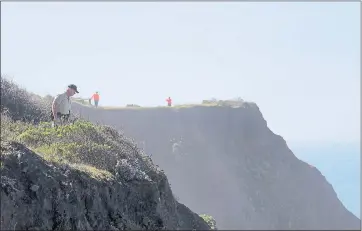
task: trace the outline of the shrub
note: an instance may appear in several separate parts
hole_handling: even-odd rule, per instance
[[[136,104],[127,104],[126,107],[142,107]]]
[[[210,226],[212,230],[217,230],[216,226],[216,222],[214,218],[212,216],[205,214],[200,214],[202,215],[198,215],[202,218],[203,218],[206,223]]]
[[[77,102],[84,105],[91,105],[91,103],[90,99],[80,98],[74,97],[72,98],[73,102]]]
[[[1,113],[1,141],[3,142],[13,140],[20,134],[26,130],[27,130],[30,125],[21,121],[13,121],[12,118],[5,113]]]
[[[32,148],[37,152],[41,154],[45,159],[60,162],[64,162],[86,164],[102,169],[112,169],[117,158],[118,150],[114,143],[111,139],[107,138],[107,134],[104,133],[105,130],[99,126],[83,120],[77,120],[75,123],[62,126],[56,128],[52,127],[50,123],[42,123],[37,126],[30,126],[17,136],[17,140]]]
[[[1,112],[4,113],[6,112],[12,119],[16,120],[20,120],[26,122],[32,122],[49,121],[50,119],[51,101],[49,101],[49,98],[43,98],[34,94],[29,93],[24,89],[15,84],[10,80],[1,75]]]
[[[114,176],[118,176],[128,180],[138,179],[139,180],[152,180],[157,178],[159,169],[154,167],[151,160],[145,157],[142,152],[136,145],[134,141],[122,135],[113,128],[106,126],[96,125],[87,121],[79,119],[72,123],[54,129],[46,118],[50,113],[50,107],[53,96],[46,96],[47,100],[25,91],[12,82],[4,78],[1,78],[1,143],[8,141],[13,141],[20,142],[37,153],[45,159],[56,164],[65,164],[86,172],[97,178]],[[31,123],[38,119],[37,123]]]

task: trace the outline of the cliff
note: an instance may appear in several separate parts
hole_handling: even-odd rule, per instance
[[[155,166],[152,162],[131,140],[109,127],[97,125],[79,119],[73,123],[58,129],[53,128],[46,120],[48,111],[46,104],[9,81],[1,78],[1,160],[0,164],[1,178],[1,230],[134,230],[173,230],[186,229],[209,230],[210,228],[202,218],[175,199],[166,176],[163,171]]]
[[[197,213],[207,213],[214,217],[219,229],[360,229],[360,220],[345,208],[339,200],[333,188],[319,170],[298,159],[288,147],[284,139],[271,131],[256,104],[244,102],[240,107],[218,106],[198,106],[167,108],[147,108],[97,109],[76,104],[73,109],[83,117],[91,121],[112,126],[131,137],[151,156],[153,161],[163,169],[168,177],[173,191],[180,200]]]

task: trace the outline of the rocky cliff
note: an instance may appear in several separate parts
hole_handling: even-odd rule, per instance
[[[319,170],[298,159],[288,147],[284,139],[270,130],[257,105],[253,103],[243,103],[240,107],[234,108],[226,106],[197,106],[181,108],[166,108],[104,109],[87,107],[75,104],[73,109],[88,120],[113,126],[134,139],[152,157],[153,161],[163,169],[168,177],[173,191],[180,200],[197,213],[207,213],[214,217],[219,229],[360,229],[360,220],[345,208],[339,200],[333,188]]]
[[[110,127],[99,126],[86,121],[80,120],[58,129],[53,128],[41,118],[46,118],[48,111],[44,102],[37,101],[41,107],[34,103],[38,98],[31,98],[27,92],[8,81],[1,79],[1,160],[0,164],[1,178],[1,230],[155,230],[177,230],[184,229],[209,230],[210,228],[203,219],[175,199],[166,176],[162,170],[156,167],[148,157],[141,152],[133,142]]]
[[[50,164],[20,143],[13,142],[6,144],[2,144],[1,173],[1,230],[137,230],[143,229],[150,230],[160,230],[193,229],[204,230],[209,228],[204,221],[185,206],[177,202],[174,198],[165,175],[159,172],[154,172],[152,177],[146,180],[138,177],[126,179],[104,172],[86,167],[65,165]]]

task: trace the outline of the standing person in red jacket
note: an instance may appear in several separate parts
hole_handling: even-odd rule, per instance
[[[92,100],[93,98],[94,102],[96,109],[98,107],[99,99],[100,99],[99,94],[97,91],[95,94],[94,93],[90,100]]]
[[[172,100],[169,96],[166,100],[169,107],[173,106],[172,105]]]

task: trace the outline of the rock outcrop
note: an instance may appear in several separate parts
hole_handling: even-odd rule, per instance
[[[319,170],[298,159],[288,147],[285,140],[271,131],[256,104],[244,102],[240,107],[234,108],[225,106],[198,106],[186,108],[120,109],[107,110],[74,105],[74,109],[85,118],[91,121],[109,125],[114,127],[135,139],[138,143],[166,173],[171,184],[172,189],[180,201],[199,214],[204,213],[212,215],[215,219],[219,229],[360,229],[360,220],[347,210],[339,200],[333,188]]]
[[[151,161],[131,140],[109,127],[96,125],[80,119],[73,123],[56,129],[44,122],[49,120],[49,100],[44,100],[27,92],[8,80],[1,78],[1,156],[0,166],[1,176],[1,209],[0,230],[163,230],[209,230],[210,228],[202,218],[175,199],[166,176],[162,170],[154,165]]]
[[[143,229],[152,230],[199,229],[204,230],[209,228],[203,220],[185,206],[177,202],[174,198],[165,175],[160,172],[154,175],[147,181],[138,179],[126,180],[114,177],[98,179],[90,176],[88,173],[66,165],[55,165],[49,163],[23,145],[15,142],[1,145],[2,154],[1,161],[1,230],[106,230]]]

